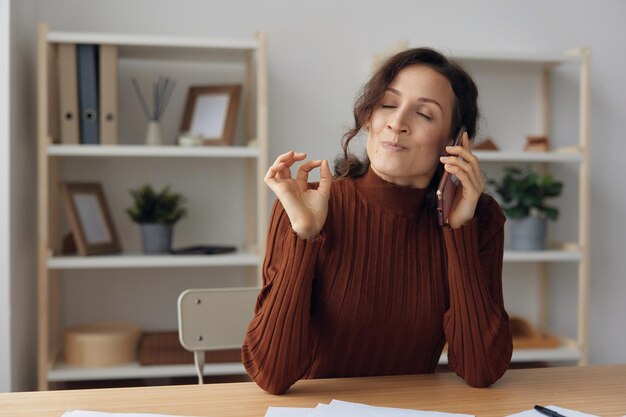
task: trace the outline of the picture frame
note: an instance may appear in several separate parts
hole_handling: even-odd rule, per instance
[[[122,252],[117,232],[114,226],[101,184],[97,183],[61,182],[60,187],[66,213],[78,252],[82,256]]]
[[[231,85],[215,85],[193,86],[189,87],[186,103],[180,129],[183,134],[201,138],[204,145],[232,145],[234,134],[242,87],[238,84]]]

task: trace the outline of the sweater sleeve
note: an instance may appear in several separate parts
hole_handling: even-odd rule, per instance
[[[273,394],[281,394],[304,375],[310,364],[313,341],[310,328],[310,318],[312,289],[316,259],[324,239],[324,232],[312,240],[301,239],[291,228],[290,221],[278,199],[272,210],[265,257],[262,271],[264,284],[256,303],[254,317],[248,328],[242,349],[243,364],[250,377],[263,389]]]
[[[476,387],[485,387],[491,385],[501,377],[508,367],[512,353],[512,338],[508,316],[504,308],[502,290],[502,271],[504,234],[503,229],[505,218],[500,208],[493,198],[483,195],[477,207],[477,215],[470,223],[457,229],[444,229],[444,238],[447,260],[450,297],[450,307],[444,316],[444,329],[448,345],[448,363],[450,368],[470,385]]]

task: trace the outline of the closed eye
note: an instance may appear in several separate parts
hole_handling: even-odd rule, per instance
[[[380,107],[385,108],[395,108],[398,106],[390,105],[386,105],[384,104]]]
[[[430,121],[431,119],[432,121],[432,117],[427,116],[426,114],[418,112],[418,115]]]

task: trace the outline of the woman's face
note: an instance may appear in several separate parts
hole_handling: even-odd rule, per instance
[[[421,188],[426,188],[435,172],[439,161],[439,157],[450,140],[451,121],[455,97],[449,82],[445,77],[427,66],[417,64],[403,68],[389,85],[380,103],[375,109],[368,124],[367,154],[374,172],[386,181],[399,185]]]

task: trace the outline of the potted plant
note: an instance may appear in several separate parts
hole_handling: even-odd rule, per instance
[[[545,248],[547,229],[547,220],[556,220],[560,214],[557,208],[546,205],[545,199],[560,196],[564,183],[555,180],[550,174],[541,175],[529,169],[522,170],[516,167],[505,167],[504,176],[500,181],[490,180],[489,184],[495,186],[495,190],[501,197],[504,211],[511,223],[511,249],[522,250],[540,250]]]
[[[140,225],[142,237],[143,253],[169,253],[171,249],[172,236],[174,224],[186,215],[186,209],[184,205],[186,201],[182,195],[171,192],[169,185],[157,193],[150,185],[146,184],[139,188],[134,190],[129,190],[134,202],[134,204],[126,210],[132,220]]]

